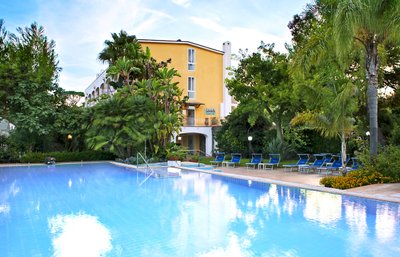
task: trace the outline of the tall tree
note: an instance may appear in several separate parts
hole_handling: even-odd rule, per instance
[[[295,79],[297,88],[302,94],[307,107],[306,111],[298,113],[291,123],[296,124],[304,123],[309,127],[318,131],[325,137],[339,137],[341,141],[342,166],[345,170],[347,148],[346,142],[354,128],[354,114],[358,106],[357,98],[358,92],[357,81],[360,81],[359,67],[354,60],[357,55],[354,54],[346,56],[346,61],[352,61],[351,65],[345,64],[349,62],[340,62],[336,52],[330,50],[335,47],[335,42],[331,36],[333,27],[322,18],[315,15],[311,17],[307,15],[303,17],[309,23],[313,24],[312,29],[305,31],[307,40],[301,40],[296,42],[296,51],[293,53],[291,66],[291,74]],[[311,10],[317,10],[317,7],[311,7]]]
[[[249,55],[242,53],[238,68],[233,70],[234,75],[232,79],[228,80],[227,86],[231,94],[242,104],[253,106],[254,114],[249,117],[249,123],[253,125],[261,109],[270,120],[276,131],[276,135],[279,141],[283,141],[283,125],[288,123],[294,115],[296,109],[292,107],[297,104],[296,97],[292,92],[292,85],[289,79],[288,66],[289,61],[286,55],[273,51],[274,45],[271,45],[262,43],[258,52]]]
[[[11,59],[11,53],[15,50],[13,45],[10,39],[10,33],[6,29],[4,24],[4,20],[0,19],[0,101],[1,105],[0,106],[0,120],[3,118],[7,119],[9,114],[9,96],[12,95],[13,90],[15,83],[15,76],[13,66],[13,62]]]
[[[63,90],[57,85],[58,74],[61,69],[58,66],[57,55],[55,52],[55,44],[53,40],[48,40],[44,32],[44,28],[35,23],[30,26],[25,28],[17,28],[18,34],[9,34],[5,37],[4,29],[2,35],[2,49],[0,69],[0,76],[2,107],[2,112],[1,116],[6,117],[11,122],[16,125],[16,132],[21,133],[21,138],[30,138],[30,141],[23,140],[21,141],[25,146],[27,150],[33,150],[37,147],[43,150],[45,136],[52,132],[53,128],[53,123],[56,116],[57,106],[61,105],[63,100],[62,94]]]
[[[390,41],[395,42],[400,42],[400,0],[320,0],[324,8],[324,13],[327,19],[331,21],[333,25],[333,36],[336,42],[336,51],[339,56],[345,57],[354,47],[354,42],[359,43],[364,48],[366,77],[368,82],[368,88],[367,92],[368,98],[369,123],[370,135],[370,153],[373,158],[377,155],[378,151],[378,93],[377,95],[379,69],[380,65],[379,48],[385,43]]]

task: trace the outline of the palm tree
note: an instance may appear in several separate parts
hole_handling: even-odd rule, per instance
[[[106,62],[110,65],[115,63],[121,57],[125,56],[129,59],[137,59],[142,53],[142,49],[140,44],[134,35],[128,35],[126,31],[121,30],[118,35],[116,32],[111,34],[113,40],[107,40],[104,42],[106,46],[100,53],[98,57],[103,63]]]
[[[122,58],[118,58],[114,64],[111,64],[107,71],[107,77],[111,78],[111,81],[116,81],[118,82],[110,83],[115,87],[115,83],[122,82],[123,87],[124,86],[128,86],[128,87],[132,86],[132,85],[134,81],[130,81],[136,76],[132,76],[132,74],[136,74],[140,73],[140,68],[135,67],[133,61],[123,56]]]
[[[314,91],[314,95],[321,94],[319,91],[323,91],[322,96],[325,100],[325,104],[319,108],[311,111],[305,111],[295,116],[291,121],[292,125],[304,124],[320,132],[322,136],[333,138],[335,137],[339,137],[341,141],[341,145],[342,167],[344,172],[346,169],[347,149],[346,142],[354,128],[354,120],[351,115],[355,108],[355,103],[353,99],[357,92],[356,87],[351,82],[340,84],[344,82],[343,80],[337,83],[333,83],[324,88],[309,87],[309,91]]]
[[[358,82],[358,75],[355,69],[351,70],[348,65],[339,62],[336,54],[330,50],[335,47],[335,42],[331,39],[332,29],[329,23],[322,20],[318,20],[318,24],[314,26],[307,36],[307,40],[302,41],[298,46],[297,50],[293,53],[291,65],[291,75],[295,77],[299,88],[302,93],[302,99],[306,102],[308,109],[294,117],[291,122],[293,125],[298,124],[304,124],[318,131],[325,137],[338,137],[341,141],[342,168],[345,169],[347,148],[346,143],[347,138],[351,135],[354,127],[354,120],[353,115],[357,107],[357,99],[358,89],[354,82]],[[352,53],[346,57],[352,60]]]
[[[321,0],[324,9],[332,22],[334,31],[333,35],[336,42],[336,51],[339,56],[346,56],[353,48],[354,41],[362,45],[364,49],[365,59],[365,67],[368,84],[368,89],[367,91],[368,101],[370,140],[370,153],[371,157],[375,157],[378,152],[378,101],[377,97],[378,81],[378,76],[380,65],[380,60],[378,50],[379,46],[389,42],[400,42],[400,0]]]

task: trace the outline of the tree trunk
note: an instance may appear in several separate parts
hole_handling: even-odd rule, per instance
[[[341,150],[342,166],[342,174],[344,174],[346,173],[346,169],[347,153],[346,155],[347,148],[346,143],[346,139],[344,131],[342,131],[341,140]]]
[[[369,39],[366,43],[366,72],[368,83],[368,88],[367,92],[368,102],[369,125],[370,137],[370,155],[373,160],[376,157],[378,152],[378,97],[377,93],[378,83],[378,77],[379,61],[377,49],[377,43],[374,36]]]
[[[277,136],[277,140],[278,138],[279,142],[283,142],[284,140],[283,135],[281,122],[276,122],[275,129],[276,127]]]

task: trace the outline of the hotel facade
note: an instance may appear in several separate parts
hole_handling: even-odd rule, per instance
[[[230,95],[225,85],[225,79],[229,76],[227,68],[231,66],[231,46],[230,42],[224,42],[222,51],[188,41],[182,41],[143,39],[138,39],[144,50],[149,47],[152,57],[159,61],[171,60],[169,67],[176,69],[181,76],[175,78],[183,92],[183,96],[188,96],[188,102],[183,111],[184,117],[184,124],[179,134],[175,135],[172,140],[184,147],[189,151],[195,153],[202,155],[211,155],[216,146],[213,139],[213,135],[215,128],[221,125],[221,121],[228,115],[236,104]],[[94,103],[91,100],[96,98],[103,94],[112,94],[116,91],[106,83],[106,72],[101,72],[97,77],[85,91],[86,107]]]

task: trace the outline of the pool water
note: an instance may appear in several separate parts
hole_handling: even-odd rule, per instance
[[[0,168],[0,256],[14,257],[29,256],[110,256],[308,256],[400,256],[400,204],[391,203],[256,182],[194,172],[182,172],[182,177],[162,179],[151,178],[139,186],[145,178],[134,170],[107,164],[85,164],[81,165],[67,165]]]

